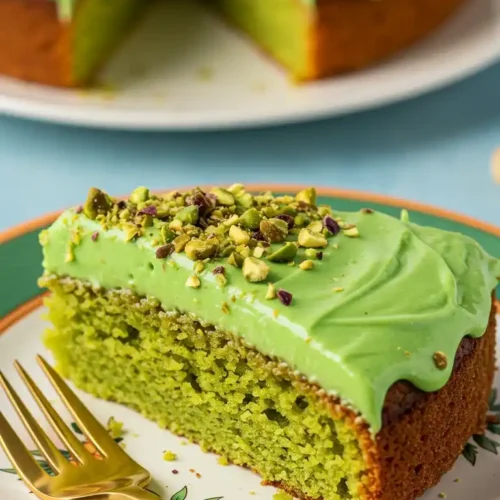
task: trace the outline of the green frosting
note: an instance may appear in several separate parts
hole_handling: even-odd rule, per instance
[[[190,312],[222,329],[240,336],[264,354],[277,357],[330,393],[336,394],[360,413],[375,433],[381,428],[381,412],[387,391],[396,381],[407,380],[426,392],[441,389],[449,379],[458,346],[464,336],[480,337],[486,329],[491,306],[491,293],[500,274],[500,261],[486,254],[477,243],[463,235],[411,224],[380,213],[334,213],[359,229],[359,237],[349,237],[343,233],[329,239],[321,260],[315,260],[313,269],[307,271],[284,263],[269,263],[270,272],[265,282],[251,283],[244,278],[241,270],[219,259],[209,262],[198,275],[200,285],[197,289],[185,285],[193,275],[193,262],[183,253],[174,253],[166,259],[158,259],[155,254],[156,228],[149,228],[146,235],[127,242],[125,232],[115,227],[104,231],[99,223],[71,210],[64,213],[43,236],[45,272],[89,281],[92,285],[108,288],[129,288],[140,294],[157,298],[166,310],[177,309]],[[286,306],[276,299],[265,299],[268,281],[292,294],[292,305]],[[225,265],[227,285],[223,287],[211,271],[220,264]],[[304,261],[304,250],[300,249],[296,258],[297,263]]]

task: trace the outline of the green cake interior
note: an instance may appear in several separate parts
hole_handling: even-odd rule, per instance
[[[310,9],[305,2],[294,0],[214,0],[213,4],[225,17],[250,36],[266,51],[276,58],[280,62],[299,76],[307,74],[308,32],[310,28],[310,20],[312,16]]]
[[[219,453],[233,463],[248,466],[257,471],[265,481],[282,483],[313,498],[322,497],[327,500],[359,499],[358,488],[363,479],[364,461],[355,435],[341,419],[335,420],[317,394],[305,390],[304,385],[286,370],[229,335],[208,324],[200,324],[187,315],[164,312],[157,300],[143,299],[131,292],[97,289],[81,281],[67,278],[44,277],[41,284],[53,292],[47,303],[54,328],[46,334],[45,342],[55,356],[58,369],[84,390],[99,397],[128,405],[160,425],[201,444],[204,449]]]
[[[249,35],[266,51],[298,75],[307,74],[307,45],[310,15],[308,6],[298,0],[217,0],[207,2],[207,6],[213,7],[232,23]],[[74,81],[78,84],[88,83],[117,46],[151,4],[152,0],[80,0],[71,7],[66,6],[67,0],[58,7],[61,16],[73,15],[72,38],[73,47],[72,72]]]
[[[73,52],[72,65],[72,72],[73,80],[78,84],[87,84],[104,63],[116,47],[137,21],[141,15],[151,3],[149,0],[82,0],[75,6],[74,19],[72,26],[72,48]]]

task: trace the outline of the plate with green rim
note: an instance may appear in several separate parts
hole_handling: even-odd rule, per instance
[[[259,477],[247,470],[234,466],[222,466],[215,455],[203,453],[198,447],[160,428],[134,412],[117,404],[101,401],[77,391],[94,414],[105,424],[111,416],[123,423],[124,435],[118,438],[131,455],[151,471],[154,478],[150,488],[166,500],[201,500],[257,498],[271,500],[276,491],[273,487],[261,485]],[[41,342],[41,334],[46,327],[41,292],[37,286],[37,279],[41,273],[41,252],[38,240],[38,233],[59,215],[55,212],[6,231],[0,234],[0,368],[24,397],[28,396],[13,369],[13,360],[19,359],[54,402],[57,409],[63,410],[35,363],[35,355],[40,353],[51,359]],[[411,221],[463,233],[475,239],[491,254],[500,257],[500,229],[462,215],[404,200],[364,193],[331,189],[319,189],[319,202],[328,204],[339,210],[348,211],[368,207],[398,216],[402,208],[409,210]],[[496,453],[500,445],[500,425],[491,420],[486,436],[473,436],[452,470],[444,476],[440,484],[428,491],[422,498],[428,500],[447,497],[456,500],[468,500],[474,496],[483,500],[500,500],[500,477],[497,472],[500,465],[500,456]],[[0,498],[12,500],[26,500],[33,497],[17,477],[4,454],[0,450]],[[27,435],[18,422],[5,396],[0,393],[0,408],[29,444]],[[280,193],[293,193],[302,187],[296,186],[250,185],[252,191],[270,190]],[[500,387],[500,380],[497,376],[490,400],[491,415],[500,412],[500,398],[496,394]],[[167,449],[176,455],[175,461],[164,461],[163,456]],[[46,463],[35,453],[35,457],[46,468]],[[35,414],[39,415],[36,408],[30,405]],[[79,435],[79,429],[74,425],[75,432]],[[500,298],[500,287],[496,294]]]

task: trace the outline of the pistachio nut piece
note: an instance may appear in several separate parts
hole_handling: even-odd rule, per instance
[[[243,274],[246,279],[251,282],[259,282],[264,281],[267,277],[269,273],[270,269],[266,263],[261,260],[254,257],[248,257],[244,259],[243,268]]]

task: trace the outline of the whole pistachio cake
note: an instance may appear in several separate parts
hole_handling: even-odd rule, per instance
[[[200,0],[200,4],[207,7],[233,27],[237,33],[245,35],[255,47],[262,50],[287,71],[295,81],[317,80],[341,73],[357,70],[381,62],[425,38],[442,26],[468,0],[386,0],[382,2],[362,0]],[[100,69],[107,66],[115,51],[140,24],[146,13],[156,17],[155,25],[157,30],[162,20],[154,9],[155,0],[0,0],[0,74],[52,86],[67,87],[87,87],[94,83]],[[179,41],[179,36],[160,38],[152,26],[144,26],[146,42],[140,47],[140,53],[161,52],[163,47],[174,43],[155,63],[162,71],[171,67],[174,75],[178,73],[178,63],[188,58],[206,44],[215,43],[207,38],[200,41],[206,28],[200,29],[200,13],[194,7],[187,20],[191,31],[197,34]],[[169,52],[177,49],[181,51],[170,61]],[[179,13],[173,10],[166,16],[178,19]],[[126,81],[113,82],[121,87]],[[130,66],[138,64],[129,58]],[[219,61],[224,62],[224,50]],[[126,50],[121,58],[129,57]],[[169,32],[170,28],[165,24],[164,30]],[[178,0],[179,3],[195,3]]]
[[[83,206],[65,211],[49,229],[41,233],[45,272],[39,283],[51,291],[47,301],[52,326],[44,340],[54,355],[59,371],[86,392],[130,406],[173,432],[260,474],[264,481],[308,500],[413,500],[438,481],[453,464],[472,434],[483,432],[494,368],[495,322],[493,292],[500,274],[500,262],[486,253],[476,242],[462,235],[411,223],[406,216],[398,219],[370,209],[348,213],[317,205],[315,189],[306,189],[293,196],[275,196],[271,193],[251,194],[240,184],[229,187],[154,195],[141,186],[126,200],[115,199],[94,187]]]

